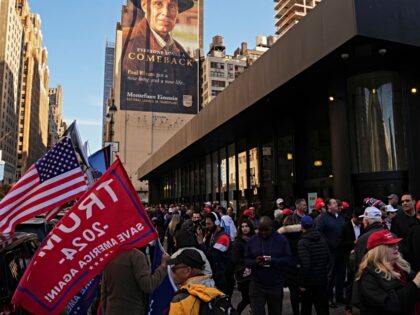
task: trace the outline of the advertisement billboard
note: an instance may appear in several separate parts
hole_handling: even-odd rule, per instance
[[[195,114],[198,110],[198,64],[194,57],[194,53],[199,47],[199,5],[198,0],[134,0],[126,8],[122,20],[122,43],[120,105],[122,110],[148,111],[157,112]]]

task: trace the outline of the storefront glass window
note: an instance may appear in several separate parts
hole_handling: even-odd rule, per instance
[[[212,153],[212,168],[213,176],[212,183],[213,185],[212,189],[213,195],[213,199],[215,202],[218,198],[217,197],[217,193],[219,193],[219,174],[218,153],[217,151]]]
[[[228,169],[229,177],[228,175],[229,181],[229,205],[232,206],[234,211],[237,211],[237,201],[235,200],[235,196],[234,192],[236,191],[236,163],[235,150],[235,146],[236,145],[232,144],[228,146]]]
[[[254,148],[249,151],[249,155],[250,179],[250,187],[254,195],[257,195],[257,190],[260,186],[260,182],[259,161],[258,149]]]
[[[176,172],[176,189],[177,193],[176,193],[177,195],[176,196],[177,198],[181,198],[182,197],[181,186],[181,169],[177,169]]]
[[[199,167],[199,181],[200,189],[199,193],[202,197],[206,192],[206,177],[205,162],[205,158],[201,158],[200,160]]]
[[[227,149],[223,148],[219,150],[220,166],[220,193],[221,205],[226,208],[227,206],[227,201],[225,197],[225,192],[227,192],[227,167],[226,150]]]
[[[353,154],[353,169],[355,173],[359,173],[406,170],[407,168],[404,133],[403,131],[404,125],[402,111],[401,84],[400,79],[397,73],[389,72],[375,72],[354,77],[349,79],[348,83],[351,111],[350,115],[351,119],[351,123]]]
[[[206,176],[206,196],[205,200],[208,201],[209,197],[209,196],[212,192],[212,174],[211,159],[211,155],[207,155],[206,158],[206,172],[205,170]]]
[[[238,169],[239,175],[238,179],[239,189],[242,197],[245,197],[245,191],[248,187],[247,178],[247,153],[248,152],[244,151],[238,154]]]
[[[195,195],[195,191],[198,187],[196,186],[195,179],[195,164],[193,161],[190,165],[189,174],[190,172],[190,192],[189,194],[191,197]]]

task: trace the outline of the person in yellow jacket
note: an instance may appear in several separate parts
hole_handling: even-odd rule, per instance
[[[173,265],[171,269],[175,283],[179,286],[179,290],[175,294],[171,302],[169,315],[199,315],[201,301],[208,302],[219,296],[225,296],[225,294],[216,288],[214,282],[209,276],[205,275],[203,271],[205,263],[200,255],[197,251],[190,249],[185,249],[180,255],[175,258],[169,260],[168,264]]]

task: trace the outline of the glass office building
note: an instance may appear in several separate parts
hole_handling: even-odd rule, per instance
[[[416,161],[420,154],[420,43],[420,23],[415,17],[420,15],[420,2],[377,2],[357,0],[324,0],[304,19],[274,44],[272,48],[227,88],[138,169],[139,178],[150,180],[150,199],[152,203],[172,202],[199,203],[206,201],[217,201],[226,206],[230,204],[240,210],[254,203],[262,212],[270,211],[275,199],[281,196],[289,203],[312,192],[322,197],[334,196],[358,205],[365,196],[384,198],[391,193],[400,194],[408,190],[420,195],[420,164]]]

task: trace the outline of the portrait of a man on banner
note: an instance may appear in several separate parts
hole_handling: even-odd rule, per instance
[[[175,113],[197,113],[198,75],[197,62],[194,58],[194,53],[199,47],[198,41],[199,33],[198,10],[198,2],[191,0],[139,0],[132,3],[131,10],[127,10],[125,14],[130,16],[123,19],[122,54],[121,63],[122,67],[121,78],[121,109]]]

